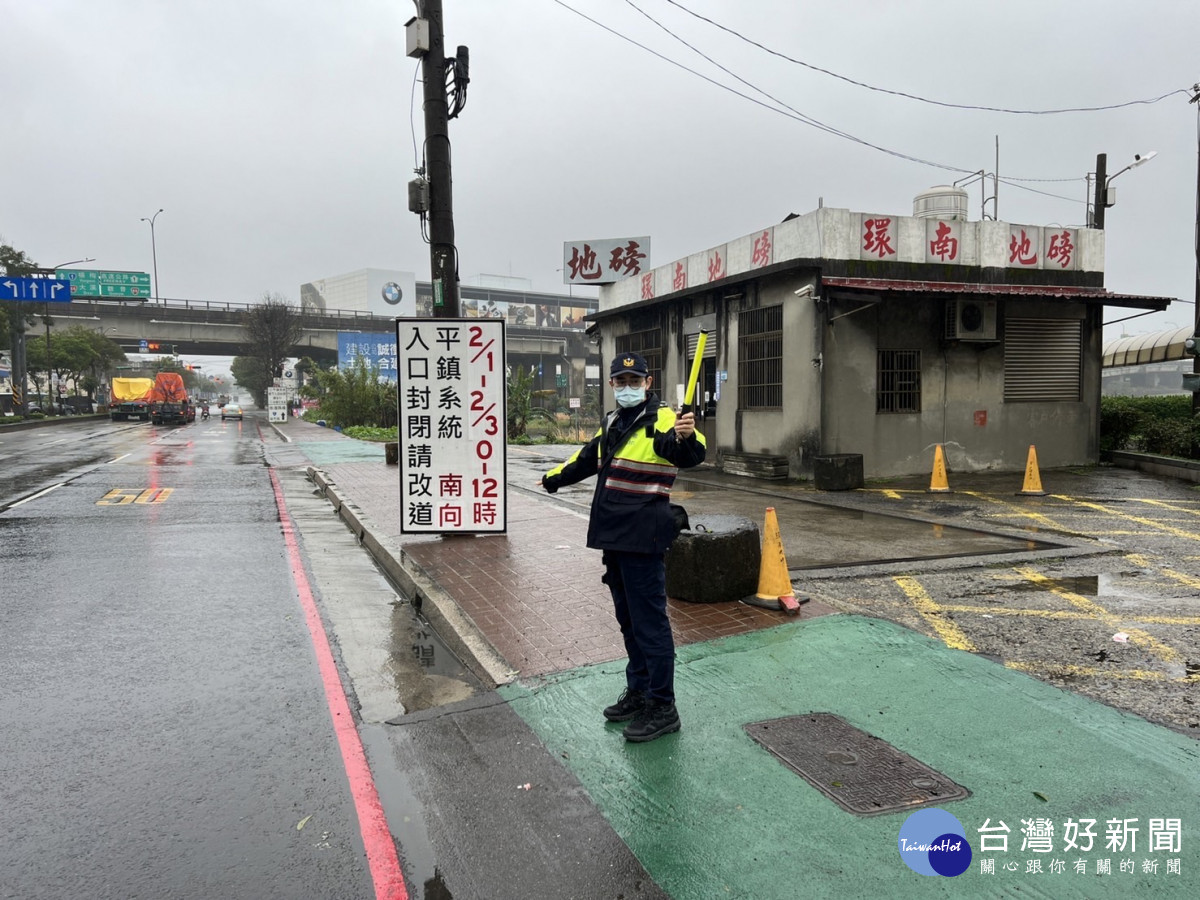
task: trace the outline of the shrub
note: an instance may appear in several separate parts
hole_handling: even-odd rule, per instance
[[[1100,419],[1100,447],[1102,451],[1123,450],[1186,458],[1190,458],[1191,448],[1200,438],[1200,420],[1193,418],[1191,405],[1192,400],[1189,394],[1146,397],[1102,397]]]

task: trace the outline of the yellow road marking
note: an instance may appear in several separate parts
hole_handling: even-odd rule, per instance
[[[1164,508],[1172,511],[1200,517],[1200,509],[1192,509],[1176,506],[1171,503],[1159,500],[1151,499],[1139,499],[1137,502],[1143,503]]]
[[[1125,513],[1110,509],[1100,504],[1079,500],[1063,495],[1051,495],[1053,498],[1098,511],[1107,515],[1126,520],[1160,531],[1190,540],[1200,541],[1200,534],[1181,529],[1150,519]]]
[[[125,505],[136,503],[142,505],[164,503],[173,492],[173,488],[126,489],[122,488],[115,488],[108,491],[100,500],[96,501],[96,505]]]
[[[958,626],[944,617],[942,608],[934,601],[916,579],[908,576],[895,576],[894,581],[909,598],[918,612],[930,625],[947,646],[974,653],[977,648]]]
[[[1121,627],[1123,620],[1098,604],[1079,594],[1056,587],[1053,580],[1031,569],[1017,568],[1017,572],[1029,580],[1045,588],[1080,609],[1090,612],[1093,617],[1112,627]],[[1123,630],[1128,634],[1132,642],[1149,650],[1163,661],[1182,664],[1183,660],[1177,651],[1142,630],[1125,626]]]
[[[1169,681],[1187,683],[1200,683],[1200,676],[1192,675],[1177,678],[1164,673],[1141,669],[1117,670],[1071,665],[1043,664],[1013,661],[1006,661],[1005,666],[1011,669],[1035,674],[1054,675],[1062,677],[1098,677],[1150,681]]]
[[[1032,511],[1019,504],[1001,499],[993,495],[970,491],[962,491],[961,493],[1003,506],[1010,512],[1024,518],[1028,518],[1054,530],[1074,532],[1074,529],[1070,529],[1043,514]]]
[[[1200,579],[1174,570],[1159,566],[1148,557],[1142,554],[1128,553],[1125,557],[1136,565],[1146,568],[1156,568],[1158,572],[1167,577],[1194,589],[1200,590]]]
[[[1091,613],[1062,610],[1043,610],[1019,608],[991,607],[983,607],[967,605],[941,605],[940,609],[946,612],[969,613],[1003,616],[1025,616],[1054,619],[1066,619],[1073,620],[1096,619]],[[1125,618],[1122,620],[1146,624],[1179,625],[1200,625],[1200,617],[1144,616],[1139,615]]]

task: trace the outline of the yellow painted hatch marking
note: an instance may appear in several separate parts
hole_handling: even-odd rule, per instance
[[[944,609],[935,602],[916,579],[909,576],[895,576],[894,581],[909,598],[918,612],[930,625],[947,646],[974,653],[976,647],[959,627],[944,616]]]

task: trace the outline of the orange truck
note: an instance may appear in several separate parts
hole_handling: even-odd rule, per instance
[[[195,420],[195,407],[191,404],[181,374],[173,372],[158,372],[148,396],[151,422],[155,425],[170,424],[182,425]]]
[[[133,378],[115,377],[111,379],[109,411],[111,421],[124,421],[134,418],[144,421],[150,419],[150,410],[148,396],[154,386],[154,380],[147,378]]]

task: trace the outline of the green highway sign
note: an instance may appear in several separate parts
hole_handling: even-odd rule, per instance
[[[111,297],[141,299],[149,299],[151,292],[150,274],[139,272],[65,269],[57,269],[56,278],[68,281],[72,297]]]

